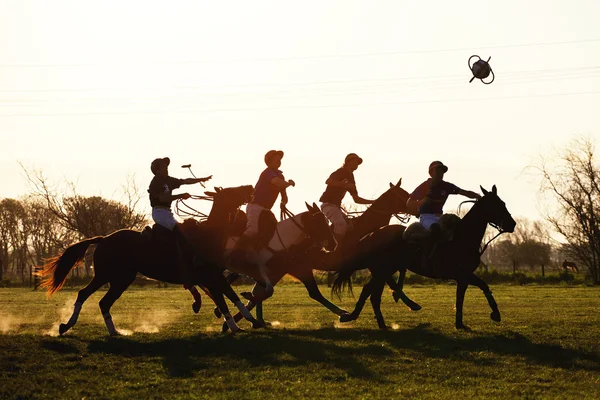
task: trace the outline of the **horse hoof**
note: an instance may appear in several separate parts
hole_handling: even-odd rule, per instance
[[[216,318],[220,318],[222,317],[222,313],[220,311],[218,307],[215,307],[213,311]]]
[[[490,313],[490,317],[493,321],[497,322],[501,322],[501,317],[499,311],[494,311]]]
[[[396,303],[400,300],[400,294],[399,294],[395,291],[393,291],[393,298]]]
[[[422,308],[419,304],[412,302],[414,303],[409,304],[409,307],[411,311],[418,311],[422,309]]]
[[[226,333],[229,329],[228,325],[225,323],[223,323],[222,328],[222,333]]]
[[[254,296],[249,292],[242,292],[241,295],[243,297],[247,300],[249,301],[253,301],[254,300]]]
[[[356,319],[353,315],[349,313],[345,313],[345,314],[340,315],[339,320],[341,323],[348,322],[356,320]]]
[[[192,305],[193,312],[197,314],[199,313],[201,306],[202,305],[198,302],[194,302]]]
[[[456,329],[458,330],[471,331],[471,328],[463,324],[456,324]]]
[[[388,326],[384,324],[385,325],[379,325],[379,329],[382,330],[389,330],[389,327]]]
[[[255,329],[265,328],[268,325],[264,322],[266,321],[256,320],[253,322],[252,323],[252,328]]]
[[[61,323],[59,327],[59,335],[61,335],[61,336],[69,330],[70,328],[67,324]]]

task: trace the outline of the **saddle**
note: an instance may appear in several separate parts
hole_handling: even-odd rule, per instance
[[[142,237],[148,241],[157,242],[162,242],[175,243],[175,237],[173,233],[168,229],[158,224],[153,224],[152,227],[146,226],[141,233]]]
[[[422,261],[422,269],[426,271],[430,270],[433,276],[443,274],[442,267],[441,253],[443,249],[440,247],[447,247],[447,243],[453,240],[455,232],[462,219],[454,214],[443,214],[439,221],[439,232],[428,231],[418,222],[411,224],[403,233],[403,239],[409,242],[424,246]]]
[[[438,223],[440,227],[439,237],[435,238],[432,236],[439,236],[434,232],[426,230],[419,222],[415,222],[409,225],[403,233],[403,239],[413,242],[421,242],[433,239],[437,242],[444,242],[452,240],[457,227],[461,223],[461,218],[454,214],[443,214]]]

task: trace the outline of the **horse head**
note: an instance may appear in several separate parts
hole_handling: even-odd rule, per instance
[[[498,196],[495,184],[490,192],[480,186],[483,196],[476,202],[484,211],[488,223],[493,226],[498,227],[499,231],[513,233],[517,223],[515,221],[507,209],[505,203]]]
[[[326,218],[322,212],[316,204],[310,205],[305,202],[308,212],[301,214],[302,224],[306,232],[306,234],[322,247],[329,251],[335,250],[337,244],[334,238],[332,231]]]
[[[251,201],[255,191],[252,185],[241,186],[228,188],[215,187],[215,192],[208,191],[204,192],[207,196],[212,197],[214,201],[221,204],[232,212],[237,209],[242,205]]]
[[[407,208],[406,204],[410,195],[401,186],[402,179],[400,178],[397,184],[389,183],[390,188],[374,201],[372,207],[380,212],[392,214],[407,213]]]

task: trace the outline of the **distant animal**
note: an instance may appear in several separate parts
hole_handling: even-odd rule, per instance
[[[578,267],[577,266],[575,262],[564,260],[562,264],[562,270],[563,268],[564,272],[568,272],[579,273]]]

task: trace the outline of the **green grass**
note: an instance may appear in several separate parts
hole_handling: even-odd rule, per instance
[[[275,323],[271,329],[252,331],[246,322],[241,324],[247,331],[233,336],[220,334],[221,322],[212,316],[212,306],[207,299],[199,315],[192,314],[190,297],[181,289],[131,289],[111,309],[117,329],[130,330],[130,336],[108,337],[97,305],[103,291],[92,296],[84,306],[78,323],[65,337],[55,337],[57,323],[69,317],[76,294],[75,290],[64,290],[48,300],[43,293],[22,289],[0,289],[0,398],[127,398],[233,398],[237,399],[332,398],[600,398],[600,288],[555,286],[496,286],[492,288],[504,319],[498,324],[491,321],[486,300],[477,288],[469,288],[465,304],[465,321],[473,330],[466,332],[454,330],[454,287],[449,285],[407,287],[406,293],[424,307],[420,312],[411,312],[405,306],[394,303],[389,293],[385,292],[382,308],[388,324],[396,328],[387,332],[377,330],[369,303],[358,321],[340,326],[335,316],[309,298],[302,286],[289,284],[276,288],[275,296],[265,304],[265,318]],[[337,302],[350,310],[354,300],[347,297]]]

